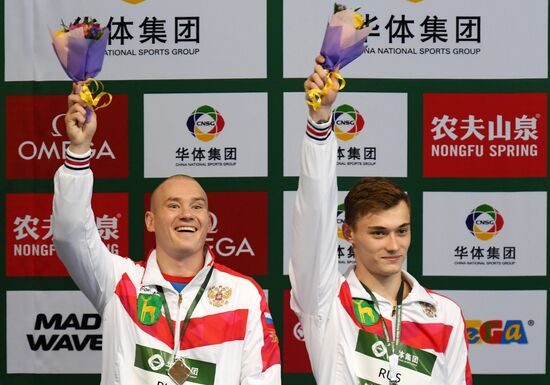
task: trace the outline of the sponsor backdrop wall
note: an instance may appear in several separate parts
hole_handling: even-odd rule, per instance
[[[283,384],[314,384],[304,346],[301,327],[289,306],[288,247],[291,208],[297,186],[299,146],[306,125],[302,86],[318,51],[333,2],[328,0],[201,0],[4,0],[2,10],[4,22],[2,100],[0,111],[0,271],[0,384],[98,384],[102,321],[56,258],[50,226],[53,173],[63,160],[64,149],[68,144],[62,119],[71,87],[52,50],[48,31],[78,16],[93,16],[111,29],[102,73],[98,77],[115,97],[110,107],[100,111],[92,164],[95,177],[94,213],[103,239],[111,251],[140,260],[154,245],[154,238],[143,229],[143,213],[148,207],[149,194],[162,178],[178,172],[195,175],[210,194],[213,226],[209,239],[221,262],[256,278],[266,290],[282,348]],[[411,196],[413,240],[405,267],[427,287],[455,298],[463,308],[471,347],[471,364],[476,384],[548,384],[547,288],[548,100],[548,0],[349,0],[346,5],[356,8],[375,26],[362,57],[342,71],[348,82],[335,107],[340,201],[359,176],[384,175],[401,184]],[[336,252],[343,272],[355,259],[349,245],[341,238]],[[334,214],[336,232],[345,214],[340,206]]]

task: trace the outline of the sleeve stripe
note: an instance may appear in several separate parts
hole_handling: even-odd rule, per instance
[[[314,140],[321,141],[328,139],[331,134],[332,130],[332,123],[328,124],[327,127],[320,127],[312,122],[308,119],[306,128],[306,132],[307,136]]]
[[[89,169],[90,167],[89,163],[83,166],[79,167],[75,167],[71,166],[66,163],[65,162],[64,167],[65,167],[71,170],[82,170]]]
[[[71,152],[67,149],[65,152],[65,159],[64,163],[66,168],[73,170],[82,170],[90,168],[91,151],[89,151],[84,154],[75,154]]]

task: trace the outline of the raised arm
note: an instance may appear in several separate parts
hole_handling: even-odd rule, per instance
[[[303,316],[325,317],[331,302],[337,293],[339,282],[337,259],[337,230],[336,226],[337,194],[336,171],[336,141],[332,132],[332,106],[337,94],[338,80],[333,77],[333,85],[323,97],[320,106],[315,112],[310,105],[306,133],[302,146],[301,172],[294,212],[293,241],[289,270],[292,287],[292,308],[304,323]],[[323,89],[328,79],[327,75],[320,65],[325,60],[319,56],[313,72],[304,83],[307,100],[308,91],[314,89]]]
[[[93,182],[93,175],[89,167],[92,139],[97,128],[96,115],[92,112],[90,119],[86,123],[86,112],[84,104],[78,95],[73,94],[68,97],[68,110],[65,117],[66,129],[70,144],[66,154],[65,164],[58,169],[54,178],[54,194],[52,224],[54,242],[57,253],[77,285],[95,306],[97,310],[101,312],[108,298],[108,294],[113,292],[115,277],[114,259],[102,241],[96,226],[94,214],[91,207],[91,202]]]
[[[90,152],[92,140],[97,128],[97,115],[92,110],[88,123],[86,120],[86,105],[78,94],[74,93],[68,96],[68,110],[65,116],[65,123],[67,135],[70,141],[69,152],[70,150],[73,154],[82,155]]]

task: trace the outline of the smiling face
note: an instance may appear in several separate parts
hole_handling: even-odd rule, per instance
[[[211,226],[211,221],[208,209],[208,202],[206,194],[197,181],[190,177],[179,175],[166,179],[151,195],[151,211],[146,212],[145,219],[147,230],[155,233],[157,259],[160,265],[169,260],[180,262],[187,260],[201,261],[204,256],[204,247],[207,234]]]
[[[361,281],[368,284],[374,280],[381,283],[389,278],[401,276],[401,268],[411,241],[410,224],[410,209],[405,201],[400,201],[398,204],[388,209],[378,211],[359,217],[353,226],[345,223],[343,227],[343,231],[346,238],[353,246],[356,258],[356,274]]]

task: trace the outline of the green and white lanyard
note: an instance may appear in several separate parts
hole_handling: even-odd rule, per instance
[[[370,289],[365,284],[361,283],[372,299],[377,310],[380,315],[380,319],[384,333],[386,345],[390,349],[390,354],[388,354],[389,366],[389,373],[388,378],[391,384],[395,384],[398,380],[397,376],[398,362],[398,358],[397,347],[399,346],[401,331],[402,308],[402,304],[404,289],[404,282],[402,279],[397,295],[396,316],[395,337],[393,341],[391,340],[388,329],[383,319],[379,304],[376,298]]]
[[[176,359],[176,347],[174,347],[174,361],[168,370],[168,374],[171,379],[178,384],[182,384],[186,381],[190,374],[190,369],[183,359]],[[212,265],[191,304],[186,314],[180,330],[180,342],[183,341],[183,337],[190,320],[191,316],[207,286],[213,271],[213,265]],[[164,312],[171,332],[174,339],[175,339],[175,335],[169,310],[163,289],[162,287],[156,286],[159,293],[160,293],[163,303]]]

